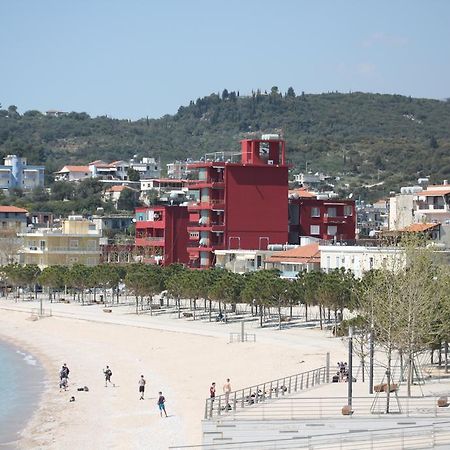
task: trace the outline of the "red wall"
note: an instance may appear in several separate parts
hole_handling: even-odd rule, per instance
[[[240,247],[244,249],[260,249],[260,237],[269,237],[269,244],[280,243],[286,243],[288,238],[288,167],[264,166],[246,165],[248,166],[226,166],[225,173],[225,247],[238,248],[238,239],[229,240],[230,237],[240,236]],[[263,238],[261,248],[266,248],[267,240]]]
[[[323,239],[332,239],[333,237],[327,234],[327,229],[329,225],[336,226],[337,230],[336,239],[341,240],[354,240],[356,229],[356,215],[355,202],[352,200],[335,200],[331,199],[323,200],[319,200],[315,198],[301,198],[289,200],[291,203],[295,203],[299,205],[299,226],[296,228],[301,236],[311,236]],[[331,218],[329,222],[326,222],[325,217],[330,206],[336,208],[336,218]],[[320,235],[312,235],[310,232],[310,225],[320,225]],[[311,217],[312,207],[318,207],[320,210],[320,217]],[[352,214],[344,216],[344,206],[352,206]],[[293,226],[292,230],[296,229]]]

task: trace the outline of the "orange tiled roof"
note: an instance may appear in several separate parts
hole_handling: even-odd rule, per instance
[[[128,186],[120,185],[118,186],[113,186],[107,189],[105,192],[121,192],[127,189],[138,192],[139,191]]]
[[[5,213],[13,212],[18,213],[27,213],[29,212],[25,209],[13,206],[4,206],[0,205],[0,212]]]
[[[410,225],[400,230],[400,231],[405,232],[410,232],[414,233],[423,232],[434,228],[440,225],[440,223],[414,223]]]
[[[428,189],[424,191],[420,192],[419,192],[415,195],[422,196],[440,196],[450,194],[450,186],[446,186],[445,185],[441,186],[436,186],[435,185],[436,189]]]
[[[301,246],[297,248],[281,252],[277,252],[266,259],[266,262],[282,262],[303,263],[320,262],[320,258],[319,243],[314,243],[305,246]]]
[[[294,194],[298,195],[299,198],[316,198],[317,195],[314,193],[302,188],[298,188],[298,189],[289,190],[289,195],[294,195]]]
[[[59,172],[54,172],[57,173],[77,172],[84,172],[89,173],[89,167],[87,166],[65,165]]]

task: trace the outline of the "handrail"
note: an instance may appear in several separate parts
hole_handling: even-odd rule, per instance
[[[230,411],[236,412],[237,409],[241,409],[263,402],[268,399],[276,398],[290,393],[297,392],[322,384],[329,382],[329,368],[324,366],[312,370],[289,376],[273,380],[230,392],[229,394],[222,394],[215,397],[206,399],[205,404],[205,412],[204,417],[207,421]]]

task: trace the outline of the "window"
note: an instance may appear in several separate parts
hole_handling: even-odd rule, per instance
[[[87,248],[90,250],[96,250],[96,241],[94,240],[88,240],[87,243]]]
[[[335,236],[337,233],[337,226],[328,226],[327,230],[327,234],[331,236]]]
[[[71,264],[77,263],[78,261],[78,257],[68,257],[68,262]]]
[[[79,246],[79,241],[77,240],[70,240],[69,243],[69,248],[73,249],[77,249]]]
[[[339,268],[340,266],[340,257],[338,256],[336,256],[336,266],[334,267]]]
[[[320,225],[310,225],[310,234],[313,235],[319,235],[320,233]]]
[[[260,268],[262,265],[262,257],[263,256],[259,255],[257,257],[257,266],[255,267]]]
[[[345,206],[344,207],[344,216],[352,216],[353,214],[353,207],[351,205],[347,205]]]
[[[311,217],[320,217],[320,208],[318,207],[312,207],[311,210]]]
[[[40,249],[44,251],[46,247],[46,242],[42,240],[40,242]]]
[[[337,212],[336,207],[329,207],[328,210],[328,217],[335,217],[337,216]]]

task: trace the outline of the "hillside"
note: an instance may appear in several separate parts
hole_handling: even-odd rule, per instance
[[[418,176],[431,176],[434,182],[450,177],[450,102],[391,95],[356,93],[345,94],[337,93],[296,95],[291,88],[287,94],[281,94],[275,87],[268,95],[257,92],[245,97],[225,90],[221,95],[213,94],[181,107],[176,114],[156,119],[144,119],[134,122],[103,117],[90,118],[86,113],[72,113],[59,117],[48,117],[37,111],[29,111],[20,116],[14,106],[0,111],[0,154],[16,153],[27,156],[32,163],[45,163],[50,174],[66,163],[84,163],[97,159],[111,160],[129,157],[134,154],[160,156],[163,162],[190,157],[197,157],[206,152],[238,149],[238,140],[244,137],[259,135],[263,132],[282,132],[287,142],[289,159],[297,171],[303,170],[306,163],[311,170],[329,172],[340,176],[354,188],[383,181],[379,194],[405,183],[412,183]]]

